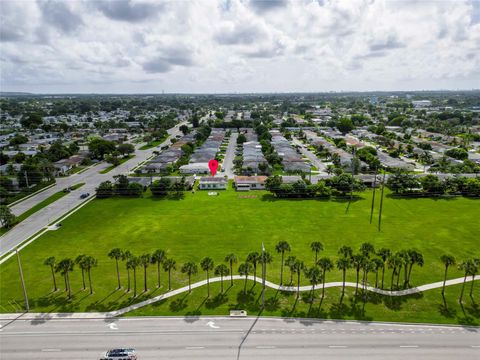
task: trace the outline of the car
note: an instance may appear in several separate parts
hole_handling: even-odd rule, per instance
[[[115,348],[115,349],[111,349],[107,351],[106,352],[100,359],[101,360],[137,360],[137,356],[134,348]]]
[[[89,196],[91,195],[88,193],[83,193],[82,195],[81,193],[80,199],[84,199],[88,197]]]

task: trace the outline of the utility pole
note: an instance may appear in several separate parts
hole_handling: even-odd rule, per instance
[[[375,172],[373,186],[373,191],[371,207],[370,224],[372,223],[374,209],[375,195],[376,187],[376,183],[378,171],[378,167],[376,167]]]
[[[20,258],[18,250],[18,248],[16,248],[16,251],[19,269],[20,276],[23,290],[25,301],[25,305],[27,313],[29,310],[29,302],[28,298],[25,284],[23,274]]]
[[[28,178],[27,171],[24,171],[24,175],[26,182],[27,189],[29,187]]]
[[[263,242],[262,243],[262,310],[264,309],[265,303],[265,295],[264,297],[265,290],[265,286],[266,268],[265,257],[265,250]]]
[[[378,227],[378,231],[381,231],[381,224],[383,205],[384,194],[385,180],[385,170],[383,174],[381,193],[380,205],[379,214]]]

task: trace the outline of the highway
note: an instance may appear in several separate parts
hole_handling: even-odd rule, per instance
[[[102,352],[112,347],[134,347],[137,351],[139,360],[158,359],[299,359],[456,359],[468,360],[480,358],[480,328],[338,321],[304,320],[268,318],[227,318],[223,317],[151,318],[92,319],[24,320],[0,321],[0,358],[5,359],[98,359]]]
[[[160,147],[170,142],[170,138],[180,134],[179,127],[186,122],[182,122],[168,131],[170,137],[163,143],[157,147],[146,150],[142,150],[136,149],[134,157],[105,174],[100,174],[101,170],[109,166],[109,164],[104,163],[94,166],[79,174],[74,174],[68,177],[57,179],[56,185],[25,200],[15,205],[11,209],[17,216],[57,192],[67,187],[84,182],[83,186],[33,214],[25,220],[0,237],[0,256],[2,256],[10,251],[30,237],[86,200],[81,200],[79,196],[83,193],[89,193],[93,196],[99,183],[108,180],[113,180],[114,175],[125,174],[140,163],[151,157],[154,151],[158,151]]]

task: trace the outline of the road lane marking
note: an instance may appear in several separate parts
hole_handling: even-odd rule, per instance
[[[416,345],[400,345],[400,348],[417,348],[420,346]]]
[[[341,345],[331,345],[327,347],[331,348],[347,348],[347,346]]]
[[[45,352],[58,352],[62,351],[61,349],[47,348],[48,349],[43,349],[40,351]]]
[[[116,323],[112,323],[108,325],[111,330],[118,330],[118,327]]]
[[[256,346],[257,349],[272,349],[276,348],[276,346]]]
[[[473,345],[470,347],[475,348],[480,348],[480,345]]]
[[[206,347],[200,346],[192,346],[188,347],[185,347],[185,349],[190,350],[194,350],[203,349]]]

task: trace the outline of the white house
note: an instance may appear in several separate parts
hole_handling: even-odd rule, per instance
[[[224,190],[227,188],[228,180],[227,178],[223,177],[202,177],[199,182],[198,189],[201,190]]]
[[[237,191],[261,190],[265,189],[265,183],[268,177],[264,176],[235,176],[234,181],[235,187]]]

